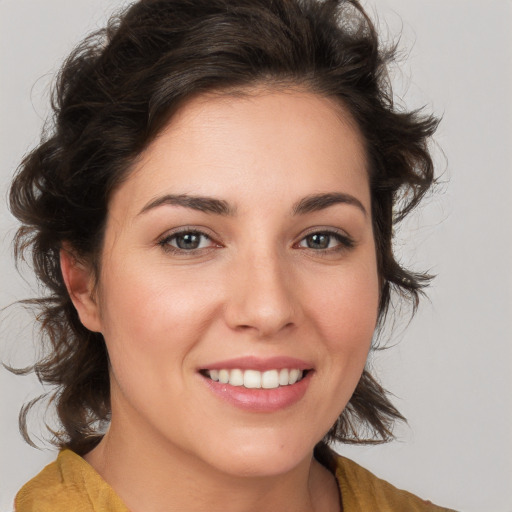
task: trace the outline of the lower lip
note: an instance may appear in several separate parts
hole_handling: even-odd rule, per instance
[[[312,371],[308,371],[306,375],[298,382],[294,384],[271,389],[251,389],[240,386],[234,386],[214,381],[206,377],[202,376],[209,388],[218,396],[232,405],[238,408],[254,412],[274,412],[291,406],[300,401],[303,397],[306,391],[310,381]]]

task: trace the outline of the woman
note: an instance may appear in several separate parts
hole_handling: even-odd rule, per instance
[[[62,69],[55,95],[55,127],[22,164],[11,190],[11,209],[23,224],[16,241],[19,254],[30,246],[36,273],[52,295],[37,301],[48,353],[34,368],[43,381],[58,385],[54,401],[63,430],[55,435],[62,454],[19,492],[15,505],[20,512],[56,510],[300,510],[444,510],[383,482],[349,460],[336,456],[327,446],[334,442],[374,442],[391,438],[393,421],[403,419],[364,365],[376,330],[385,318],[392,290],[414,302],[429,278],[403,269],[392,256],[392,226],[414,208],[433,182],[432,162],[426,147],[437,123],[433,117],[394,111],[385,67],[393,52],[380,47],[373,25],[357,2],[267,0],[205,1],[141,0],[74,51]]]

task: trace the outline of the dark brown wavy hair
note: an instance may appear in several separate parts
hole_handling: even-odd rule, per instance
[[[393,227],[410,212],[434,183],[433,164],[427,145],[437,125],[437,119],[420,111],[406,111],[395,106],[387,73],[388,65],[395,57],[395,47],[381,45],[375,28],[357,0],[140,0],[109,21],[107,27],[89,36],[68,56],[57,79],[53,96],[53,122],[44,132],[40,144],[23,159],[10,189],[10,210],[22,223],[15,239],[15,255],[20,260],[30,253],[34,270],[47,294],[25,302],[37,309],[44,354],[34,366],[17,373],[35,372],[42,382],[56,386],[51,403],[55,406],[61,426],[52,442],[84,455],[101,440],[101,426],[108,423],[110,415],[109,359],[102,334],[89,331],[82,325],[67,292],[61,272],[59,253],[64,244],[97,269],[111,192],[126,178],[135,159],[151,142],[186,98],[215,90],[229,94],[256,86],[295,87],[337,99],[351,113],[365,141],[371,194],[373,224],[379,272],[382,282],[378,325],[385,319],[392,291],[415,305],[430,276],[409,271],[398,263],[392,251]],[[320,452],[329,442],[379,442],[391,439],[394,420],[403,419],[377,381],[365,370],[347,407],[317,448]],[[25,405],[20,414],[20,427],[27,441],[26,415],[35,401]]]

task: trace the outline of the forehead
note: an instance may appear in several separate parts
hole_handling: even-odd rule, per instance
[[[357,193],[362,203],[369,207],[368,174],[363,140],[354,121],[340,102],[313,93],[289,89],[285,90],[250,90],[240,94],[205,94],[187,101],[175,114],[156,138],[141,155],[128,178],[114,195],[113,202],[118,200],[117,196],[130,195],[130,204],[134,207],[162,193],[192,193],[242,201],[249,191],[285,198],[315,193],[336,190],[340,192]]]

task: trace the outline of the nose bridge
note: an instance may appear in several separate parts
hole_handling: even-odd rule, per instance
[[[292,284],[291,267],[286,261],[286,257],[274,246],[268,244],[251,250],[241,251],[234,266],[226,311],[227,321],[232,328],[239,329],[253,329],[261,336],[268,336],[276,333],[285,327],[294,323],[297,319],[297,303]]]

